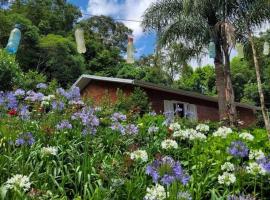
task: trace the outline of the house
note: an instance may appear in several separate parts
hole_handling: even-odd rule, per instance
[[[79,87],[83,97],[87,98],[88,97],[93,99],[96,104],[99,104],[104,96],[107,95],[114,102],[117,98],[117,89],[121,89],[123,93],[129,95],[135,87],[140,87],[145,91],[154,110],[158,113],[169,112],[177,110],[177,114],[182,117],[187,116],[199,121],[204,121],[208,120],[219,121],[218,102],[217,98],[204,95],[197,93],[158,85],[142,81],[136,80],[105,77],[89,75],[82,75],[73,85],[73,87]],[[236,103],[239,119],[244,122],[245,126],[250,126],[256,122],[256,112],[260,108],[248,104]]]

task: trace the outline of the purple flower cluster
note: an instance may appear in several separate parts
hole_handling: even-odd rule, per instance
[[[36,85],[36,88],[41,89],[47,89],[48,88],[47,84],[43,83],[40,83]]]
[[[54,101],[51,103],[52,107],[53,110],[62,111],[64,109],[65,105],[62,101]]]
[[[235,141],[233,142],[232,142],[228,150],[228,152],[232,155],[236,157],[247,157],[248,155],[249,150],[247,146],[241,141]]]
[[[0,94],[0,106],[3,106],[5,110],[6,109],[13,109],[17,110],[18,105],[18,101],[16,97],[15,93],[11,92],[7,92],[5,93],[1,91]]]
[[[270,157],[268,156],[269,157],[264,157],[264,158],[257,160],[257,162],[266,172],[270,173]]]
[[[72,125],[70,124],[68,120],[64,120],[62,121],[58,124],[57,124],[56,128],[59,130],[68,129],[72,129]]]
[[[34,144],[35,142],[35,140],[31,132],[27,132],[29,133],[24,133],[20,134],[18,138],[15,141],[15,145],[20,146],[24,145],[28,145],[30,146]]]
[[[125,134],[131,135],[138,134],[138,130],[139,131],[137,126],[133,124],[127,124],[125,127]]]
[[[27,97],[24,99],[32,102],[34,102],[38,101],[39,102],[43,100],[44,96],[42,93],[38,92],[37,93],[33,91],[28,91],[27,93]]]
[[[162,123],[167,126],[173,122],[174,116],[174,112],[170,111],[168,112],[164,112],[165,119],[166,120]]]
[[[66,91],[62,88],[58,88],[56,92],[60,95],[64,97],[70,101],[77,101],[81,100],[80,91],[81,90],[77,87],[74,87],[68,91]]]
[[[25,91],[21,89],[17,89],[14,93],[15,96],[23,96],[27,93]]]
[[[126,121],[127,118],[126,115],[125,115],[121,113],[115,113],[111,116],[111,120],[114,122],[117,122]]]
[[[28,109],[28,106],[24,105],[20,108],[19,114],[20,118],[24,120],[29,120],[30,118],[30,113]]]
[[[178,161],[174,161],[173,158],[169,157],[170,156],[166,156],[161,159],[162,160],[157,160],[153,161],[153,163],[147,166],[146,170],[146,174],[151,176],[153,180],[154,184],[159,182],[159,180],[162,185],[167,185],[167,186],[171,184],[175,181],[178,181],[184,185],[186,185],[188,182],[190,178],[188,174],[184,171],[181,165]]]
[[[84,135],[88,133],[95,134],[97,130],[96,129],[99,125],[99,120],[95,114],[95,109],[89,107],[85,107],[79,112],[74,113],[72,117],[71,117],[73,120],[80,119],[82,123],[86,128],[83,132],[83,136]]]

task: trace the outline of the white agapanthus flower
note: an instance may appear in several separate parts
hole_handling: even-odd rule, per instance
[[[152,188],[147,187],[147,192],[144,198],[144,200],[162,200],[166,199],[166,193],[165,189],[162,185],[156,184],[155,186],[151,187]],[[167,195],[169,196],[168,193]]]
[[[254,136],[251,134],[247,132],[244,132],[240,134],[239,137],[245,140],[253,141],[254,140]]]
[[[49,96],[44,96],[42,100],[45,101],[50,101],[54,99],[55,99],[55,95],[47,95]]]
[[[234,164],[233,164],[229,162],[225,162],[221,167],[221,170],[229,172],[231,172],[235,170]]]
[[[48,146],[50,147],[43,147],[41,150],[41,154],[45,156],[48,155],[57,155],[58,153],[58,148],[56,147],[52,147]]]
[[[146,151],[144,150],[137,150],[135,151],[130,153],[130,158],[133,160],[140,160],[144,162],[147,162],[148,158],[148,155]]]
[[[183,139],[188,139],[189,137],[189,133],[188,129],[186,130],[180,130],[176,131],[173,133],[173,137]]]
[[[24,190],[25,192],[29,190],[31,186],[30,178],[28,176],[20,175],[22,174],[17,174],[7,180],[5,184],[5,188],[8,189],[13,189],[15,188]]]
[[[261,151],[263,150],[250,150],[249,155],[249,159],[252,160],[252,159],[256,160],[260,160],[264,158],[265,158],[265,156],[264,152]]]
[[[213,133],[213,136],[218,137],[226,138],[227,136],[233,132],[231,128],[226,127],[222,126],[224,127],[219,127],[218,130]]]
[[[180,124],[176,123],[172,123],[171,125],[170,123],[169,129],[173,131],[177,131],[181,129],[181,128]]]
[[[218,180],[219,184],[223,184],[228,186],[234,183],[235,183],[236,179],[235,175],[233,173],[225,172],[223,174],[218,176]]]
[[[250,162],[252,163],[248,163],[250,164],[246,167],[247,173],[254,175],[261,174],[261,175],[265,175],[266,173],[265,169],[257,163],[255,162]]]
[[[162,149],[177,149],[178,147],[178,145],[176,141],[175,140],[167,139],[163,141],[162,141],[161,145]]]
[[[204,132],[208,132],[209,130],[209,126],[205,124],[199,124],[196,126],[196,130],[199,131]]]
[[[206,136],[202,133],[193,129],[188,129],[189,133],[189,139],[192,140],[197,140],[195,139],[201,140],[205,140],[206,138]]]

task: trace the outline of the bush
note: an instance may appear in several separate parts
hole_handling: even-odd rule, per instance
[[[21,80],[22,72],[17,62],[16,61],[14,56],[10,55],[4,50],[1,50],[0,48],[0,91],[2,90],[4,91],[12,89],[13,85],[22,81]]]

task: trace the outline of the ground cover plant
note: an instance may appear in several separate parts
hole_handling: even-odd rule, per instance
[[[203,199],[269,199],[269,187],[270,161],[268,156],[270,151],[270,142],[264,129],[232,129],[213,122],[200,123],[172,117],[170,113],[159,115],[153,112],[148,112],[143,115],[136,114],[134,110],[128,111],[120,110],[115,106],[103,105],[96,107],[81,100],[78,87],[67,91],[61,88],[55,90],[43,83],[39,83],[35,90],[27,91],[20,89],[13,91],[0,93],[0,187],[1,199],[94,199],[98,200],[111,199],[178,200]]]

